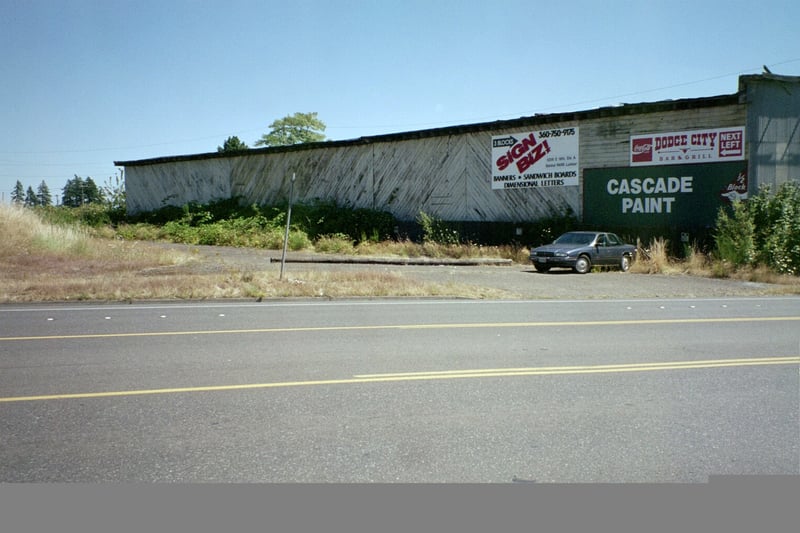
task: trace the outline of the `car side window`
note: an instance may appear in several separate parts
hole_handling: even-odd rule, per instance
[[[597,246],[599,246],[603,247],[607,245],[606,240],[606,236],[604,235],[600,235],[597,240]]]
[[[621,244],[622,244],[620,239],[614,234],[608,234],[607,236],[608,240],[608,244],[612,246],[617,246]]]

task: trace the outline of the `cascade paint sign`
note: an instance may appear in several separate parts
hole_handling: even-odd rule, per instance
[[[660,227],[669,226],[692,227],[709,227],[714,225],[719,207],[734,200],[747,198],[747,162],[738,162],[634,168],[628,167],[584,170],[584,221],[589,225],[621,227]]]
[[[492,137],[492,189],[498,190],[507,189],[570,186],[579,186],[578,167],[579,138],[578,127],[524,132],[501,135]]]
[[[745,155],[744,146],[744,126],[737,127],[709,129],[630,136],[630,166],[638,166],[667,165],[705,163],[744,160]]]

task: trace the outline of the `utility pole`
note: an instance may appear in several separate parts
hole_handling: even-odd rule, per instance
[[[296,174],[294,172],[291,179],[286,224],[283,247],[279,280],[283,279],[287,249],[290,226],[293,197],[293,192]]]

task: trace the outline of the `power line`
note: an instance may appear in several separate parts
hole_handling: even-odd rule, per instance
[[[353,125],[326,125],[332,129],[385,128],[400,128],[431,127],[455,123],[463,123],[529,115],[549,111],[611,100],[617,100],[633,96],[667,90],[716,80],[732,76],[739,76],[746,72],[762,70],[763,66],[759,66],[702,79],[655,88],[598,98],[580,101],[543,108],[512,113],[497,114],[489,116],[466,118],[444,122],[414,123],[351,126]],[[230,132],[200,137],[140,145],[72,150],[14,151],[0,150],[0,154],[25,155],[83,153],[133,150],[134,149],[149,148],[231,137]],[[772,68],[800,61],[800,57],[769,64]],[[261,129],[254,129],[250,130],[241,130],[232,135],[237,136],[263,130]],[[70,165],[77,165],[74,163],[65,163],[65,166]]]

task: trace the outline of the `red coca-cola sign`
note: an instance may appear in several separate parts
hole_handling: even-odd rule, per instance
[[[632,152],[631,158],[634,163],[642,163],[651,162],[653,158],[653,138],[639,138],[637,139],[633,139],[631,148]]]

